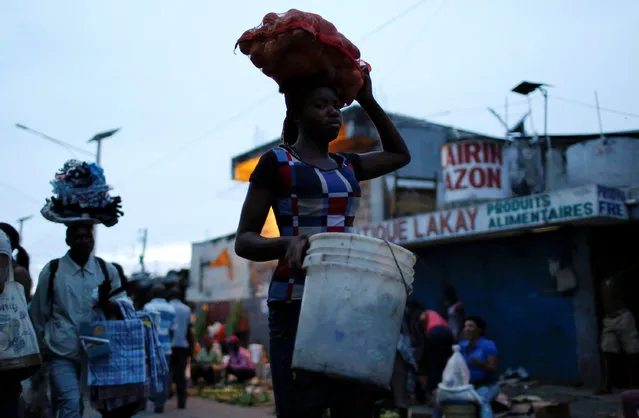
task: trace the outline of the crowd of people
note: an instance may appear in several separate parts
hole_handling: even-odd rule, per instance
[[[109,318],[117,307],[113,300],[134,305],[133,301],[125,291],[111,293],[114,297],[105,304],[101,304],[96,298],[100,285],[107,281],[114,290],[126,288],[127,279],[121,266],[115,263],[109,263],[93,255],[94,238],[92,225],[75,223],[67,228],[66,240],[69,250],[63,257],[47,263],[40,273],[34,296],[31,295],[32,280],[29,274],[29,255],[21,246],[19,234],[10,224],[0,223],[0,295],[6,283],[13,280],[21,284],[27,301],[32,325],[38,337],[43,363],[42,367],[28,379],[5,379],[10,376],[4,372],[0,381],[0,409],[10,417],[37,417],[56,416],[70,418],[82,416],[84,411],[83,354],[79,328],[83,322],[91,321],[94,309],[99,306]],[[211,337],[206,337],[196,355],[192,327],[192,310],[183,300],[183,293],[177,286],[169,289],[158,283],[151,290],[152,298],[139,309],[154,315],[158,339],[171,371],[165,378],[164,389],[151,398],[156,413],[163,413],[167,399],[173,396],[171,383],[175,384],[178,410],[186,408],[187,394],[187,366],[191,358],[191,376],[195,383],[202,379],[209,384],[223,383],[231,379],[241,383],[254,377],[256,373],[250,354],[241,344],[237,336],[231,335],[223,344]],[[147,406],[146,400],[134,402],[116,411],[101,411],[104,416],[130,417]],[[32,396],[39,399],[37,405],[29,404],[22,395],[25,382],[30,391],[39,391],[47,400],[42,402],[43,396]]]
[[[93,229],[89,226],[78,224],[68,227],[66,240],[70,251],[57,261],[48,263],[41,272],[34,295],[31,299],[31,283],[28,254],[20,245],[20,240],[16,230],[8,224],[0,224],[6,243],[3,254],[9,255],[14,279],[23,285],[26,300],[30,301],[30,313],[34,328],[41,339],[41,351],[47,364],[47,375],[39,373],[34,376],[35,386],[47,388],[42,379],[50,379],[51,408],[65,417],[81,416],[83,410],[80,345],[77,328],[81,322],[90,319],[91,311],[95,305],[95,291],[107,276],[115,289],[125,286],[127,281],[121,266],[104,262],[93,255]],[[447,287],[444,292],[447,308],[443,314],[425,308],[415,300],[408,301],[404,317],[392,382],[392,405],[399,408],[401,416],[406,416],[412,395],[422,402],[428,401],[441,381],[442,373],[451,354],[453,344],[459,343],[471,374],[471,381],[482,398],[482,417],[491,417],[490,404],[499,392],[496,372],[497,362],[497,349],[494,343],[483,336],[487,326],[480,317],[466,317],[464,307],[452,287]],[[219,385],[232,380],[242,383],[256,376],[256,369],[249,352],[234,335],[221,341],[217,332],[203,337],[195,352],[191,324],[191,308],[183,302],[180,290],[175,287],[169,290],[162,284],[155,284],[151,290],[151,299],[142,306],[142,310],[153,313],[156,317],[158,339],[173,373],[165,379],[165,389],[152,399],[156,413],[162,413],[167,400],[171,395],[171,383],[175,383],[178,408],[185,408],[187,395],[186,369],[188,359],[192,357],[190,375],[194,385]],[[2,405],[12,412],[20,410],[21,383],[2,380]],[[115,297],[133,304],[125,291]],[[24,415],[28,414],[30,405],[23,405]],[[426,376],[426,384],[421,384],[420,376]]]

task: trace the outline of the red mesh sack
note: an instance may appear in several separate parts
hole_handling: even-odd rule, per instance
[[[252,63],[266,75],[274,80],[280,85],[293,78],[307,77],[319,73],[324,73],[332,83],[337,93],[346,105],[352,103],[364,82],[363,65],[370,71],[370,66],[360,59],[360,50],[335,28],[333,24],[316,14],[292,9],[282,14],[270,13],[265,16],[258,27],[248,30],[241,36],[236,45],[242,53],[250,57]]]

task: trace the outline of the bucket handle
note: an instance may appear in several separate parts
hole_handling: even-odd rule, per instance
[[[405,289],[407,299],[410,294],[410,288],[405,279],[401,268],[395,255],[391,245],[388,240],[384,240],[384,241],[389,249],[402,279]]]

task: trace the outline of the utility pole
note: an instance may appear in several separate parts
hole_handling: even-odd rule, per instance
[[[96,164],[101,168],[101,144],[103,140],[112,136],[120,130],[120,128],[96,134],[93,138],[91,138],[88,142],[97,142],[97,149],[95,157],[96,159]],[[97,242],[97,226],[94,225],[93,229],[94,239],[94,243]],[[96,244],[94,244],[94,253],[95,251]]]
[[[18,219],[17,221],[19,224],[19,232],[20,238],[22,241],[23,233],[23,223],[33,218],[33,215],[29,215]]]
[[[604,134],[602,122],[600,109],[597,90],[596,92],[595,90],[595,100],[597,112],[599,128],[600,136],[601,141],[605,141],[605,136]]]
[[[141,271],[141,273],[146,273],[145,268],[144,259],[147,245],[148,233],[148,228],[145,228],[141,230],[142,234],[141,238],[142,246],[142,251],[139,260]]]

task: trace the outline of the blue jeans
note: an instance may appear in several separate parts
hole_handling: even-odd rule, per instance
[[[55,395],[56,399],[54,403],[60,417],[69,418],[78,418],[82,417],[83,411],[81,392],[81,381],[80,377],[81,368],[79,363],[60,357],[54,357],[51,362],[51,379],[53,386],[52,391]]]
[[[480,418],[492,418],[494,417],[491,405],[492,401],[499,395],[500,391],[500,387],[499,383],[495,383],[487,386],[481,386],[475,389],[481,400],[480,409]],[[441,408],[435,407],[433,410],[432,418],[440,418],[443,416]]]
[[[156,409],[163,408],[168,398],[170,388],[171,380],[171,375],[169,371],[164,377],[164,386],[163,391],[155,395],[154,404]],[[170,365],[170,355],[166,355],[166,359],[167,365]]]
[[[301,306],[299,302],[289,304],[282,302],[271,302],[269,306],[269,325],[271,369],[277,418],[319,418],[323,416],[323,411],[326,407],[331,409],[331,418],[367,418],[372,416],[374,411],[374,393],[370,387],[343,380],[333,379],[325,376],[297,371],[294,378],[291,366],[295,340]]]

